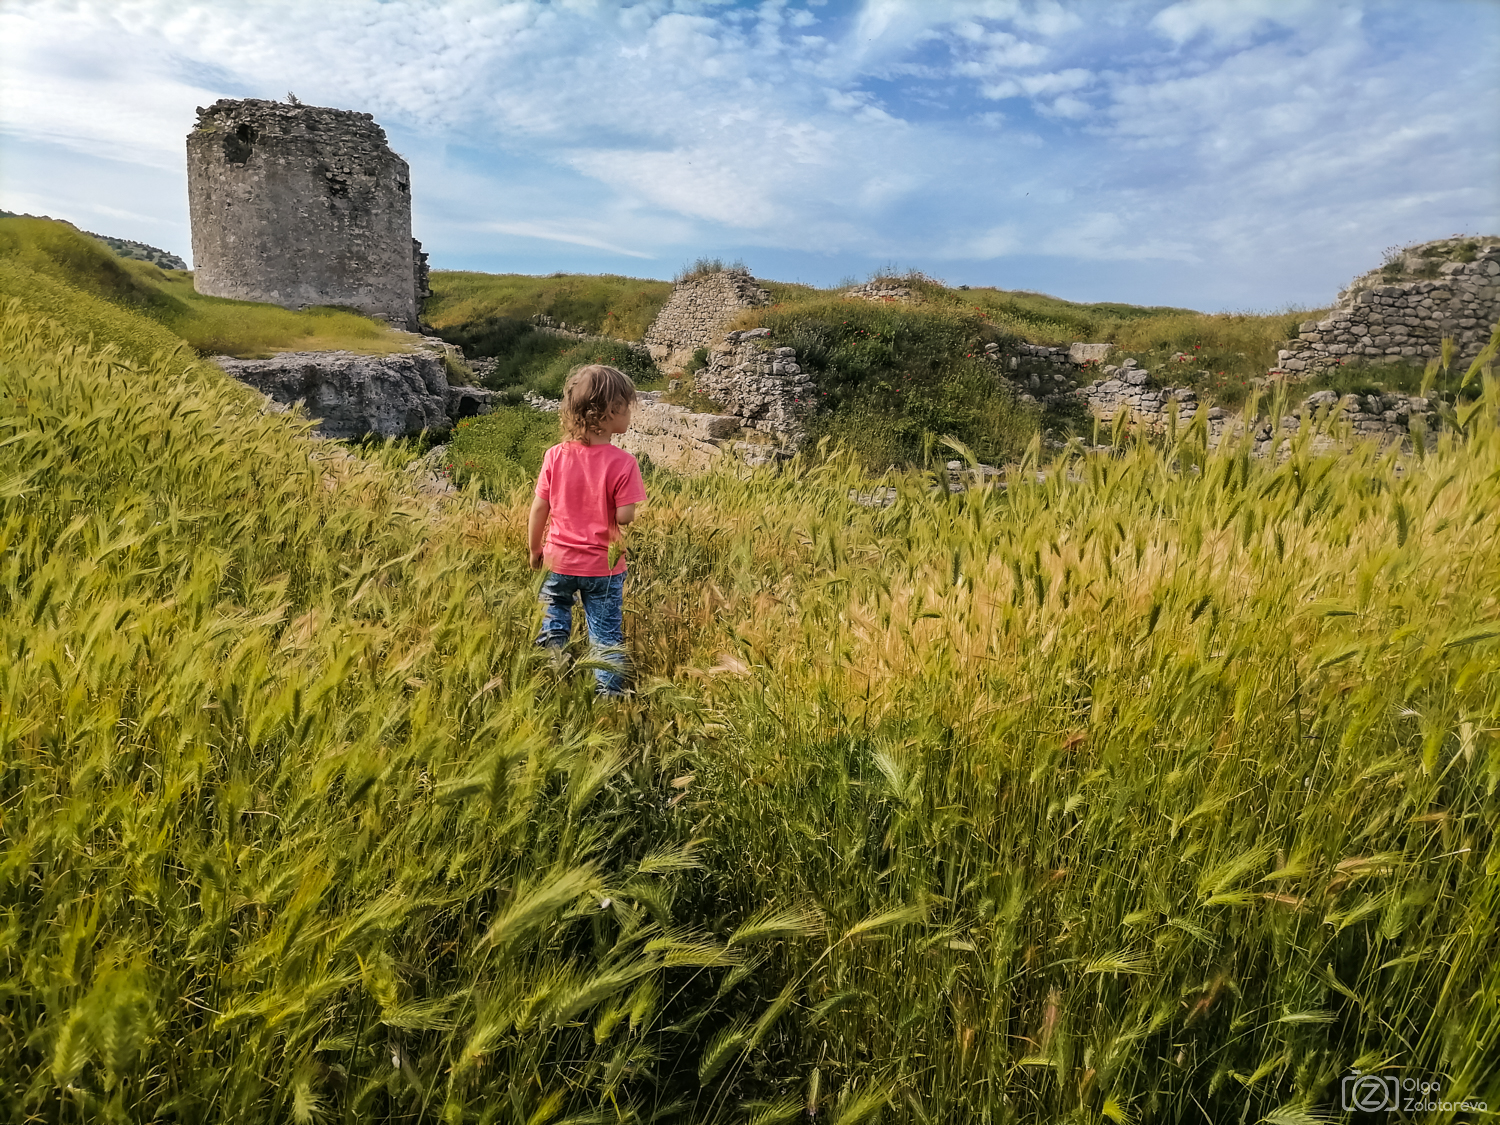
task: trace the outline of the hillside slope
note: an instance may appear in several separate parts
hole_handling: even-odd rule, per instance
[[[18,298],[25,307],[93,332],[98,339],[115,343],[125,355],[140,360],[160,349],[185,342],[200,355],[224,354],[253,359],[284,350],[349,350],[371,355],[408,350],[411,337],[352,311],[333,307],[293,311],[272,305],[201,296],[194,291],[190,272],[164,270],[150,263],[120,257],[98,241],[68,224],[42,218],[0,218],[0,295]]]

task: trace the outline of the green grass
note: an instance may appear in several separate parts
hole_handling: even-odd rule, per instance
[[[1426,365],[1407,362],[1392,364],[1366,364],[1357,362],[1319,369],[1311,378],[1298,382],[1297,387],[1309,393],[1315,390],[1331,389],[1341,394],[1366,394],[1382,392],[1396,392],[1413,396],[1420,393],[1426,377]],[[1439,368],[1429,386],[1429,391],[1449,397],[1472,401],[1481,391],[1477,382],[1463,383],[1467,365],[1451,365]]]
[[[193,291],[191,273],[184,271],[159,271],[161,278],[152,277],[164,295],[181,303],[158,314],[163,323],[203,355],[225,354],[243,358],[263,358],[281,351],[320,351],[345,350],[362,354],[379,355],[411,350],[410,335],[390,329],[384,322],[341,307],[316,307],[295,311],[268,304],[202,296]],[[131,264],[130,268],[144,273],[157,267]]]
[[[433,295],[424,303],[423,318],[445,338],[468,347],[479,345],[473,355],[496,355],[500,352],[484,349],[483,339],[494,337],[503,342],[507,334],[517,332],[509,322],[528,322],[533,315],[543,314],[583,331],[638,342],[668,298],[673,283],[611,275],[578,275],[556,274],[547,277],[433,270],[429,282]]]
[[[535,410],[525,405],[499,407],[486,415],[461,420],[454,428],[449,444],[448,462],[454,483],[464,488],[472,480],[480,481],[481,495],[491,499],[503,498],[516,489],[534,484],[547,449],[562,440],[557,414]]]
[[[577,340],[545,333],[528,331],[512,350],[501,356],[485,384],[496,389],[519,387],[553,398],[560,398],[568,374],[578,366],[597,363],[615,367],[630,375],[639,387],[652,385],[661,378],[648,358],[626,344],[604,340]]]
[[[742,260],[737,259],[727,263],[721,258],[716,257],[700,256],[691,263],[686,265],[674,275],[674,283],[699,279],[728,270],[733,271],[746,271],[746,266]]]
[[[798,284],[758,281],[772,296],[771,306],[741,313],[732,328],[773,327],[776,345],[791,345],[819,383],[819,405],[830,409],[813,422],[814,435],[847,442],[868,469],[921,462],[920,451],[938,435],[955,435],[991,462],[1015,457],[1038,427],[1060,438],[1089,429],[1082,410],[1054,407],[1040,414],[1015,402],[974,358],[987,342],[1065,345],[1076,341],[1115,343],[1111,363],[1134,357],[1161,384],[1194,387],[1207,404],[1239,408],[1276,361],[1276,352],[1313,311],[1292,309],[1270,314],[1204,314],[1178,308],[1071,302],[1040,294],[984,288],[954,290],[918,273],[890,278],[914,291],[914,304],[873,303]],[[643,389],[664,386],[657,374],[621,350],[614,357],[532,331],[529,317],[540,312],[587,330],[638,340],[671,292],[669,284],[614,277],[492,275],[442,272],[435,274],[427,314],[446,340],[462,345],[469,355],[498,357],[492,387],[521,386],[555,396],[568,369],[580,362],[606,362],[627,369]],[[694,277],[723,263],[705,259],[682,271]]]
[[[68,224],[39,219],[0,218],[0,297],[14,297],[41,314],[69,319],[87,315],[98,339],[114,342],[130,357],[143,362],[154,350],[184,341],[199,354],[257,358],[288,350],[348,350],[366,354],[385,354],[410,349],[410,338],[379,321],[346,309],[320,307],[294,312],[274,305],[201,296],[193,290],[191,272],[162,270],[151,263],[120,258],[97,239],[87,237]],[[142,312],[157,328],[121,313]]]
[[[1398,474],[1390,455],[1315,456],[1302,436],[1285,463],[1253,459],[1246,444],[1206,449],[1201,421],[1169,443],[1047,464],[1030,448],[1004,490],[932,491],[921,473],[888,475],[900,498],[885,510],[850,503],[865,480],[847,451],[774,474],[655,475],[630,537],[625,629],[641,695],[622,709],[597,709],[588,673],[555,677],[533,650],[540,576],[527,568],[525,478],[488,510],[429,515],[385,468],[314,468],[295,422],[248,412],[226,380],[195,382],[168,362],[130,364],[10,303],[0,318],[0,948],[8,970],[0,998],[0,1117],[21,1121],[792,1121],[1305,1121],[1333,1115],[1349,1067],[1437,1079],[1445,1092],[1499,1103],[1496,832],[1500,829],[1500,542],[1489,530],[1500,496],[1500,388],[1486,375],[1483,398]],[[503,455],[522,464],[530,430],[520,423]]]
[[[1242,313],[1206,314],[1179,308],[1134,306],[1120,303],[1075,303],[1041,294],[981,287],[956,291],[918,273],[887,278],[913,291],[916,305],[885,304],[878,307],[905,309],[904,318],[966,319],[972,326],[964,342],[1021,340],[1034,344],[1065,347],[1076,341],[1116,344],[1108,362],[1118,364],[1132,357],[1161,384],[1194,387],[1208,402],[1237,408],[1276,360],[1276,352],[1296,335],[1301,321],[1320,314],[1318,310],[1289,309],[1269,314]],[[803,287],[778,286],[773,293],[776,304],[772,310],[750,312],[739,318],[738,326],[751,327],[806,315],[825,320],[835,320],[828,307],[835,294]],[[869,306],[865,301],[848,301],[850,307]],[[1187,361],[1171,359],[1180,352],[1190,357]]]

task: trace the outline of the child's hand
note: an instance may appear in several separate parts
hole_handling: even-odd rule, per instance
[[[542,568],[543,564],[543,553],[540,551],[530,552],[530,568],[533,570],[538,570]]]

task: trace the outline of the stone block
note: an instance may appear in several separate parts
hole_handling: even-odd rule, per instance
[[[632,412],[630,429],[649,434],[671,434],[705,441],[726,437],[741,429],[742,420],[733,416],[692,412],[682,407],[651,400],[642,395]]]
[[[614,444],[635,456],[647,455],[653,463],[683,473],[705,472],[724,452],[718,445],[681,434],[657,432],[650,433],[636,430],[633,424],[631,429],[611,439]]]
[[[1087,343],[1073,342],[1068,349],[1068,358],[1074,365],[1081,365],[1087,362],[1101,362],[1107,357],[1112,345],[1107,343]]]

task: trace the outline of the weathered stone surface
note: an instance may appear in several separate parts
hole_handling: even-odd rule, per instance
[[[638,457],[645,455],[653,464],[684,473],[705,472],[725,451],[719,439],[738,434],[740,427],[737,419],[716,415],[694,413],[685,408],[659,402],[659,393],[645,392],[640,395],[632,411],[630,427],[625,433],[611,437],[612,443]]]
[[[196,290],[207,295],[273,303],[292,308],[341,304],[414,330],[426,275],[425,257],[411,233],[410,173],[406,162],[388,148],[384,131],[365,113],[250,99],[222,100],[198,112],[198,123],[187,139],[189,194]]]
[[[768,346],[769,330],[759,329],[743,333],[729,333],[712,349],[709,365],[695,375],[695,389],[719,403],[726,413],[737,418],[743,426],[775,437],[788,450],[800,448],[805,420],[814,409],[816,389],[810,376],[802,373],[793,348]]]
[[[370,432],[382,436],[413,436],[425,428],[436,433],[448,430],[459,417],[488,412],[495,393],[484,388],[448,385],[442,355],[427,351],[373,357],[338,351],[317,353],[283,353],[270,359],[250,360],[216,357],[215,362],[231,376],[254,387],[286,407],[300,400],[308,416],[321,420],[315,431],[321,436],[355,440]]]
[[[685,408],[660,402],[656,394],[648,392],[641,395],[632,411],[630,429],[644,433],[667,433],[678,434],[705,441],[727,437],[737,433],[743,424],[740,418],[725,415],[691,412]]]
[[[665,371],[679,370],[689,363],[695,350],[709,345],[742,310],[771,303],[769,293],[758,286],[747,271],[726,270],[677,284],[668,300],[642,338],[652,359]]]
[[[1068,357],[1075,365],[1080,365],[1090,362],[1103,362],[1107,357],[1109,352],[1113,345],[1106,343],[1091,343],[1073,342],[1068,349]]]
[[[1278,372],[1307,373],[1353,359],[1386,363],[1432,358],[1440,354],[1442,337],[1451,336],[1455,342],[1457,363],[1468,363],[1485,346],[1500,317],[1500,292],[1490,283],[1500,270],[1500,237],[1488,236],[1482,238],[1441,240],[1412,248],[1389,266],[1364,274],[1338,295],[1336,307],[1324,320],[1302,322],[1298,337],[1278,353]],[[1441,256],[1452,255],[1467,241],[1474,260],[1438,262]]]
[[[843,289],[838,295],[845,298],[892,303],[910,303],[915,299],[911,289],[890,279],[877,279],[877,280]]]

